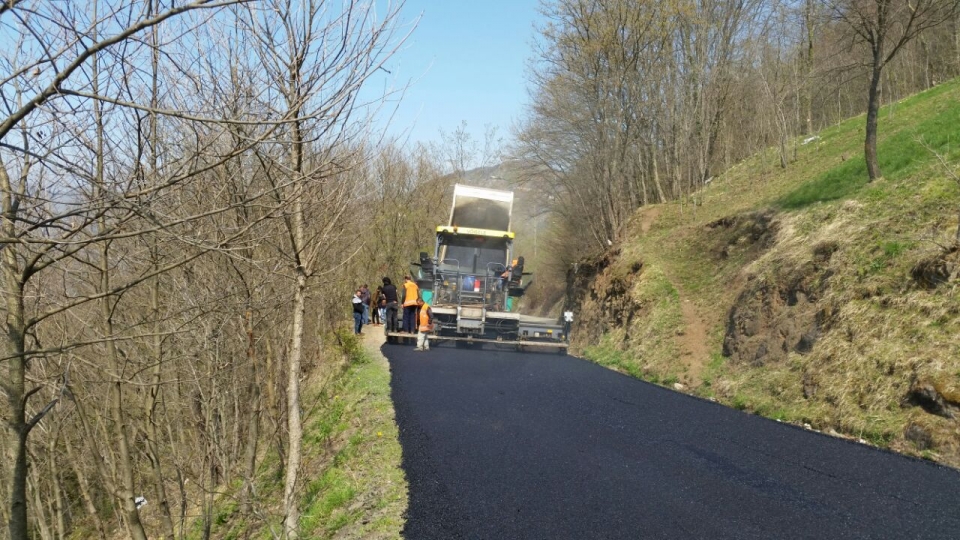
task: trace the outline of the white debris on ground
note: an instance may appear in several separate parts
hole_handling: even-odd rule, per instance
[[[812,142],[817,141],[821,139],[821,137],[816,135],[807,138],[802,141],[801,145],[806,145]]]
[[[142,496],[137,496],[135,499],[135,504],[137,509],[139,509],[147,504],[147,500]]]

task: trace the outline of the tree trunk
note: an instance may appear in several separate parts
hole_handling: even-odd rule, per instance
[[[111,303],[113,297],[105,296],[99,300],[101,320],[101,331],[106,340],[107,355],[114,380],[109,385],[108,407],[115,432],[115,440],[118,457],[116,466],[121,479],[116,492],[124,519],[130,534],[135,540],[146,540],[145,531],[140,520],[134,497],[135,493],[134,469],[129,442],[129,433],[124,412],[123,393],[123,374],[124,362],[117,347],[116,341],[108,338],[115,335],[112,319],[113,307]],[[105,196],[108,190],[104,185],[104,123],[98,100],[94,102],[94,113],[96,124],[97,144],[95,181],[98,189],[97,196]],[[105,293],[111,289],[110,272],[110,243],[104,243],[101,248],[98,266],[100,277],[99,292]],[[98,61],[93,61],[94,92],[99,92],[97,84]],[[101,217],[98,221],[99,230],[107,230],[106,217]]]
[[[158,433],[156,427],[155,411],[150,411],[151,416],[147,422],[146,451],[150,459],[154,480],[154,492],[157,499],[157,505],[159,509],[161,529],[163,537],[169,540],[173,540],[175,536],[173,521],[163,475],[160,457],[161,453],[157,441]]]
[[[281,421],[281,414],[277,394],[277,371],[275,368],[275,356],[272,338],[268,335],[264,341],[265,349],[266,394],[266,400],[268,415],[269,419],[273,422],[273,428],[272,430],[275,434],[280,432],[279,425]],[[284,454],[282,451],[282,445],[278,445],[278,450],[282,459]]]
[[[958,224],[955,235],[955,245],[960,248],[960,212],[959,210],[957,215],[958,219]]]
[[[252,312],[249,308],[245,316],[248,345],[247,352],[247,360],[249,364],[249,374],[250,380],[248,392],[248,396],[251,401],[249,405],[245,447],[244,464],[245,468],[244,481],[240,510],[242,515],[248,515],[252,510],[252,503],[254,495],[254,482],[256,471],[256,462],[259,433],[260,401],[260,391],[257,374],[256,363],[256,352]]]
[[[13,415],[10,421],[10,426],[15,435],[14,464],[14,470],[11,478],[10,497],[10,515],[9,529],[12,540],[28,540],[27,503],[26,499],[27,461],[26,457],[27,449],[27,430],[24,422],[17,422],[17,418],[23,418],[24,408],[20,407],[13,410]]]
[[[64,495],[60,477],[60,464],[57,459],[59,438],[59,426],[53,430],[48,451],[48,461],[52,492],[53,511],[57,532],[57,536],[61,539],[67,539],[67,529],[64,499]]]
[[[135,489],[134,470],[129,445],[128,428],[123,410],[123,382],[119,379],[120,368],[118,360],[119,354],[114,350],[110,356],[115,359],[113,367],[117,378],[110,386],[109,408],[116,432],[116,440],[118,455],[117,467],[121,480],[117,494],[120,501],[123,516],[132,537],[136,540],[147,540],[135,501]],[[109,340],[108,348],[115,349],[114,342]],[[112,326],[108,322],[107,328],[112,331]],[[114,335],[110,333],[105,335]]]
[[[34,500],[33,505],[33,511],[34,517],[41,540],[53,540],[53,536],[47,524],[48,520],[44,507],[41,495],[41,484],[39,474],[35,467],[30,467],[30,477],[28,483],[32,491]]]
[[[71,441],[67,440],[64,445],[66,453],[67,461],[70,465],[77,479],[77,483],[83,503],[89,517],[93,522],[98,534],[99,538],[106,539],[106,533],[103,522],[98,512],[90,490],[89,483],[86,476],[83,472],[76,457],[73,452]]]
[[[882,59],[879,49],[874,53],[874,59],[869,94],[868,108],[866,122],[866,132],[864,148],[864,152],[869,180],[870,183],[882,176],[878,162],[877,147],[878,120],[880,105],[880,87],[882,71]]]
[[[804,56],[804,78],[801,99],[803,103],[802,108],[802,112],[805,116],[805,135],[813,134],[812,113],[812,95],[814,90],[810,80],[813,72],[814,60],[814,30],[813,26],[814,20],[814,0],[807,0],[805,5],[804,14],[806,30],[806,53]]]
[[[639,202],[641,206],[648,206],[647,170],[642,160],[643,156],[642,151],[638,153],[638,167],[637,174],[640,180],[640,200]]]
[[[960,73],[960,11],[958,11],[953,20],[954,48],[955,60],[955,69]]]
[[[658,203],[663,203],[667,201],[662,187],[659,172],[657,153],[655,149],[651,151],[651,155],[653,170],[653,179],[658,195]]]
[[[14,245],[8,245],[1,251],[0,290],[5,301],[6,320],[2,351],[7,367],[6,376],[0,383],[7,397],[10,414],[6,426],[11,436],[7,437],[8,443],[6,460],[14,465],[6,491],[9,498],[10,513],[8,526],[11,540],[28,540],[27,495],[27,438],[29,431],[25,412],[26,387],[25,383],[26,365],[25,348],[26,342],[25,313],[23,299],[23,285],[20,281],[20,273]],[[16,237],[15,220],[18,204],[4,163],[0,160],[0,209],[2,213],[0,227],[4,236],[10,238]]]
[[[163,475],[159,446],[156,411],[162,386],[163,362],[163,330],[161,323],[160,276],[153,280],[150,292],[150,299],[154,330],[153,342],[154,362],[152,377],[152,386],[148,389],[145,406],[146,420],[146,448],[152,466],[154,478],[154,490],[159,510],[162,534],[168,540],[174,540],[175,532]],[[150,174],[157,175],[159,164],[157,149],[160,143],[158,132],[158,115],[154,112],[159,106],[159,93],[158,84],[160,47],[157,26],[151,30],[151,105],[149,138]],[[155,241],[152,247],[155,270],[159,271],[159,248]],[[160,9],[159,0],[151,0],[149,7],[151,15]]]
[[[288,455],[286,467],[284,491],[284,510],[285,516],[284,527],[286,539],[293,540],[298,537],[299,512],[297,494],[297,485],[300,462],[302,431],[300,408],[299,386],[300,368],[303,346],[306,276],[303,268],[298,266],[297,271],[294,304],[291,347],[288,366],[287,397]]]
[[[147,397],[144,409],[146,414],[146,451],[150,460],[154,477],[154,490],[160,515],[160,521],[163,537],[169,540],[175,540],[174,527],[163,475],[158,441],[158,437],[156,410],[162,385],[162,365],[163,361],[162,346],[162,329],[160,325],[160,282],[159,277],[154,280],[150,295],[154,321],[154,334],[153,338],[154,358],[154,364],[152,376],[152,384],[147,393]]]
[[[781,169],[786,169],[788,165],[787,142],[787,136],[785,130],[785,121],[780,124],[779,145],[780,163]]]
[[[303,136],[298,119],[291,124],[291,169],[294,176],[292,184],[292,218],[289,228],[292,255],[295,266],[295,285],[290,347],[287,376],[287,409],[288,455],[285,472],[284,491],[284,529],[286,540],[296,540],[299,532],[299,515],[297,485],[301,454],[302,430],[300,404],[300,373],[303,349],[305,303],[307,277],[305,254],[305,242],[306,226],[304,212],[304,196],[307,180],[304,176]],[[297,87],[297,97],[288,101],[295,118],[299,118],[301,101]],[[291,83],[295,85],[298,78],[291,74]]]

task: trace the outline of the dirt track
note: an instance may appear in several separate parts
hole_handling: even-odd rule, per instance
[[[960,472],[766,420],[632,379],[581,360],[550,354],[465,350],[443,345],[423,354],[408,346],[384,345],[393,373],[392,390],[411,494],[405,536],[410,539],[721,538],[956,538],[960,527]]]

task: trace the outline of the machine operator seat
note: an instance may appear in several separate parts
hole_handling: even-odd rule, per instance
[[[429,256],[427,252],[420,252],[419,256],[420,260],[420,264],[424,274],[431,276],[435,273],[435,267],[433,259]]]

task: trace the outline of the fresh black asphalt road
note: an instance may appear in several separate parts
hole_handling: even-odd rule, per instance
[[[417,353],[410,346],[384,345],[392,370],[392,388],[410,493],[405,538],[412,539],[758,538],[817,538],[960,539],[960,472],[767,420],[633,379],[582,360],[551,354],[457,349],[448,345]]]

